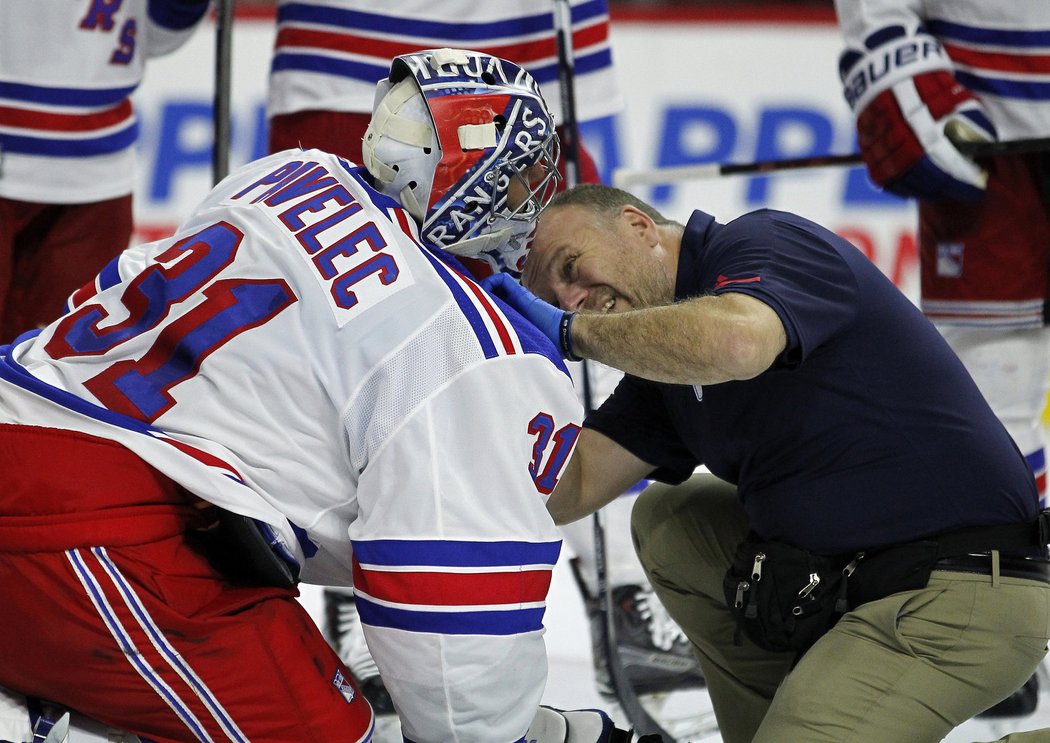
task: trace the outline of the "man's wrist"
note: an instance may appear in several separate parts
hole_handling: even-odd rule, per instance
[[[560,348],[565,358],[570,361],[581,361],[582,357],[578,355],[575,351],[572,339],[572,325],[577,312],[564,312],[560,318],[559,327],[559,342]]]

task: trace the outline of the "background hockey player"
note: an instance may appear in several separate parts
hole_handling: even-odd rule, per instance
[[[465,46],[505,58],[527,69],[540,86],[561,133],[565,125],[559,77],[554,4],[551,0],[391,0],[378,4],[369,0],[277,0],[278,24],[268,88],[269,151],[312,146],[360,162],[362,139],[370,118],[376,82],[385,76],[392,55],[434,45]],[[688,644],[652,592],[626,538],[631,498],[610,505],[609,519],[624,527],[607,530],[612,541],[610,568],[617,629],[628,674],[641,690],[669,689],[703,682]],[[623,105],[610,46],[607,0],[572,0],[575,113],[585,123],[620,112]],[[351,592],[332,587],[324,592],[326,633],[379,713],[392,708],[362,635]],[[577,556],[578,576],[593,627],[606,620],[597,608],[592,529],[582,523],[565,531],[566,540]],[[598,643],[594,649],[597,688],[605,695],[611,692],[605,653]],[[585,147],[579,147],[579,182],[599,182],[599,170]],[[593,385],[603,398],[620,374],[609,370],[613,383]],[[564,172],[564,153],[558,167]]]
[[[284,152],[250,164],[220,183],[172,238],[127,251],[73,298],[69,314],[7,347],[0,366],[0,454],[7,483],[0,498],[0,685],[47,699],[158,742],[206,739],[266,741],[369,740],[374,722],[371,709],[296,598],[295,581],[355,586],[370,646],[394,701],[406,741],[608,741],[615,733],[602,713],[537,710],[547,674],[542,629],[545,596],[562,541],[544,505],[579,430],[580,408],[565,368],[547,339],[476,285],[462,260],[489,271],[518,265],[537,214],[553,191],[557,145],[553,122],[532,78],[514,64],[471,52],[445,49],[397,57],[381,89],[363,153],[367,169],[318,150]]]
[[[468,47],[515,62],[533,75],[560,128],[564,120],[561,109],[552,0],[490,0],[481,4],[473,0],[392,0],[379,4],[366,0],[278,0],[278,26],[270,76],[267,106],[270,128],[270,152],[306,144],[354,157],[369,120],[376,82],[385,76],[391,57],[411,50],[436,46]],[[577,73],[575,84],[577,111],[582,122],[613,115],[622,109],[623,99],[614,75],[606,0],[574,0],[573,34]],[[585,183],[599,180],[596,165],[584,150],[581,160],[581,178]],[[344,130],[346,137],[332,136]]]
[[[170,53],[185,42],[207,10],[208,0],[4,0],[0,5],[0,342],[9,342],[22,331],[41,327],[62,313],[65,300],[129,244],[132,231],[132,204],[138,124],[130,97],[142,79],[147,59]]]
[[[918,199],[922,308],[954,349],[1025,456],[1045,503],[1046,475],[1044,428],[1041,419],[1050,383],[1050,337],[1047,291],[1050,275],[1050,154],[1004,155],[973,162],[956,150],[952,139],[1005,140],[1050,136],[1050,73],[1044,51],[1050,43],[1050,4],[1035,2],[980,3],[945,0],[837,0],[836,9],[847,47],[839,62],[846,98],[856,115],[859,145],[872,180],[891,192]],[[1023,692],[995,710],[995,714],[1023,713],[1035,709],[1037,684],[1034,676]]]

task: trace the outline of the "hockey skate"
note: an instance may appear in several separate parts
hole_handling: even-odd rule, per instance
[[[358,687],[369,702],[377,716],[395,714],[395,709],[366,643],[354,597],[350,591],[326,589],[324,593],[325,619],[325,635],[339,657],[351,672]]]
[[[689,643],[650,588],[634,584],[619,585],[609,591],[608,617],[604,611],[601,596],[590,596],[579,573],[578,564],[572,562],[589,617],[593,650],[596,689],[611,709],[621,709],[644,740],[687,741],[699,742],[718,735],[718,727],[704,688],[705,682]],[[647,739],[649,732],[658,734]]]
[[[639,695],[673,691],[704,686],[704,680],[687,638],[670,617],[663,606],[650,588],[637,585],[616,586],[611,591],[614,631],[621,662],[632,686]],[[602,640],[601,626],[605,620],[596,599],[586,598],[593,642],[596,686],[602,696],[608,698],[613,694],[607,658],[600,648]]]

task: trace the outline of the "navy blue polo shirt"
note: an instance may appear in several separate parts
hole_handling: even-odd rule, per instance
[[[819,553],[838,553],[902,542],[969,525],[1017,522],[1034,518],[1038,509],[1037,491],[1025,461],[952,350],[922,313],[861,253],[838,235],[796,215],[763,209],[722,225],[701,211],[694,212],[684,232],[677,274],[676,299],[729,292],[745,293],[769,305],[779,316],[787,333],[787,348],[769,370],[752,379],[696,387],[651,382],[628,375],[587,423],[656,468],[652,478],[680,483],[702,463],[718,476],[737,485],[753,529],[764,538],[782,540]]]

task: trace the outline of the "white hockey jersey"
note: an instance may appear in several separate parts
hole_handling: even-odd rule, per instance
[[[547,590],[562,540],[544,505],[576,440],[582,412],[566,369],[550,343],[521,317],[483,291],[448,255],[421,247],[412,219],[397,203],[371,189],[360,169],[318,150],[282,152],[248,165],[219,184],[174,237],[128,250],[72,299],[73,309],[53,325],[19,338],[0,362],[0,421],[73,429],[117,441],[207,501],[267,523],[278,545],[300,564],[305,582],[354,585],[370,648],[400,712],[406,737],[415,741],[512,741],[521,737],[537,709],[547,674],[542,622]]]
[[[952,63],[957,80],[980,99],[1002,140],[1050,136],[1050,3],[1042,0],[1001,0],[993,3],[982,0],[836,0],[836,10],[848,49],[863,50],[869,35],[888,26],[901,25],[910,30],[921,26],[939,40]]]
[[[373,0],[278,0],[278,31],[272,63],[268,103],[269,116],[312,110],[371,113],[377,82],[386,77],[392,57],[424,49],[446,47],[471,49],[507,59],[527,69],[536,80],[557,122],[562,122],[553,0],[388,0],[379,4]],[[624,105],[613,71],[609,39],[609,18],[606,0],[571,0],[577,117],[584,122],[617,113]]]
[[[0,5],[0,196],[39,203],[85,203],[118,197],[132,193],[138,124],[129,97],[142,80],[146,59],[171,52],[188,38],[208,7],[206,0],[1,0]]]

